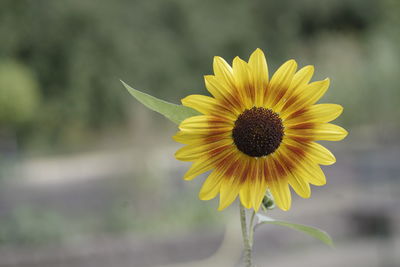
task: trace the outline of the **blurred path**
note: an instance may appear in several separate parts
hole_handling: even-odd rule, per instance
[[[313,191],[311,200],[304,200],[294,197],[294,206],[289,214],[275,209],[270,215],[274,217],[315,226],[322,228],[331,234],[336,244],[336,248],[332,249],[305,235],[277,226],[260,227],[256,236],[255,255],[259,267],[271,265],[277,267],[283,266],[332,267],[342,266],[383,267],[400,267],[400,187],[398,158],[400,158],[400,150],[398,144],[386,148],[374,147],[349,150],[338,158],[338,164],[325,168],[329,185]],[[220,266],[230,266],[239,259],[241,243],[237,215],[232,215],[231,224],[227,228],[226,234],[210,229],[196,229],[192,232],[176,236],[148,239],[137,233],[122,237],[108,236],[88,239],[50,247],[12,248],[0,247],[0,266],[53,267],[84,267],[88,266],[105,267],[115,267],[132,266],[143,267]],[[14,179],[3,180],[0,210],[12,209],[15,200],[34,201],[26,195],[35,188],[41,188],[42,192],[62,190],[66,185],[83,190],[91,190],[97,183],[112,176],[135,173],[144,168],[153,171],[165,172],[174,177],[180,174],[182,165],[177,163],[171,156],[176,147],[167,147],[156,151],[152,151],[146,156],[128,151],[121,151],[113,153],[99,153],[28,161],[18,164]],[[48,195],[46,201],[63,201],[61,194]],[[151,165],[145,165],[150,157],[156,158]],[[103,195],[96,195],[101,201],[108,201]],[[79,205],[88,205],[78,199]],[[236,206],[228,210],[235,211]],[[229,260],[221,263],[220,259]],[[81,186],[86,183],[87,188]]]

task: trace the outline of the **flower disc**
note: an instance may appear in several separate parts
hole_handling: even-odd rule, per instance
[[[282,121],[277,114],[272,111],[272,110],[261,107],[254,107],[250,109],[246,109],[243,113],[239,115],[232,132],[232,138],[237,148],[242,152],[253,157],[259,157],[266,156],[274,152],[279,146],[283,138],[284,132]]]

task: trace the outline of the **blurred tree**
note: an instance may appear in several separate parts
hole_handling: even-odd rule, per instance
[[[39,105],[39,97],[38,84],[33,74],[29,69],[22,65],[12,61],[4,61],[0,63],[0,126],[4,128],[9,127],[18,127],[20,124],[25,123],[33,118],[36,111]]]
[[[25,66],[14,61],[0,61],[0,159],[4,151],[6,151],[8,156],[13,155],[17,152],[18,146],[16,135],[16,131],[24,126],[29,121],[34,120],[39,104],[39,99],[40,99],[37,80],[33,73]]]
[[[331,76],[335,89],[329,97],[338,102],[343,101],[346,109],[355,112],[345,113],[346,123],[360,123],[375,120],[383,116],[393,119],[394,102],[373,114],[365,108],[365,103],[371,104],[376,98],[374,94],[380,76],[384,75],[387,81],[384,98],[398,99],[399,95],[394,82],[397,75],[385,72],[373,76],[375,64],[384,64],[381,57],[394,58],[400,56],[396,38],[388,37],[385,31],[393,35],[399,24],[396,14],[400,11],[399,5],[393,0],[378,1],[370,0],[333,0],[319,1],[311,0],[253,1],[231,0],[213,1],[175,0],[131,1],[90,1],[2,0],[0,4],[0,61],[13,59],[28,67],[36,76],[43,101],[28,125],[17,132],[19,137],[28,143],[37,137],[50,145],[61,144],[72,138],[74,142],[83,143],[85,139],[78,137],[100,133],[108,127],[122,126],[126,123],[132,101],[119,83],[119,79],[123,79],[136,87],[171,101],[178,102],[180,97],[194,92],[205,93],[202,75],[211,73],[211,58],[217,54],[230,60],[237,55],[245,58],[258,46],[267,52],[271,69],[290,57],[298,59],[300,65],[313,64],[317,66],[317,76]],[[383,56],[380,46],[391,48]],[[361,97],[348,98],[349,91]]]

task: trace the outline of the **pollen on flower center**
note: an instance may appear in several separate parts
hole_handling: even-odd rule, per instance
[[[284,128],[281,120],[277,113],[273,112],[272,110],[261,107],[254,107],[250,109],[246,109],[242,114],[240,114],[235,122],[235,125],[232,131],[232,137],[237,148],[242,152],[253,157],[260,157],[268,155],[274,152],[281,144],[284,134]]]

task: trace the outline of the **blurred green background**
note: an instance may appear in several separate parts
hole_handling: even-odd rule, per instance
[[[265,257],[276,266],[302,266],[385,266],[400,266],[400,260],[394,251],[400,251],[399,222],[399,172],[400,94],[398,77],[400,72],[400,2],[395,0],[298,0],[262,1],[220,0],[87,1],[1,0],[0,8],[0,266],[158,266],[193,261],[211,256],[222,242],[226,222],[239,223],[233,206],[225,212],[216,212],[217,201],[201,202],[196,197],[203,178],[188,183],[180,180],[188,165],[174,160],[173,153],[180,146],[170,139],[176,130],[176,126],[144,108],[129,95],[120,83],[120,79],[140,90],[175,103],[188,94],[206,94],[202,75],[212,74],[212,57],[218,54],[230,62],[236,55],[247,60],[252,51],[259,46],[266,53],[271,73],[285,61],[293,57],[301,66],[312,64],[316,69],[315,79],[331,78],[331,86],[323,101],[343,104],[345,112],[337,122],[349,130],[350,134],[344,142],[327,146],[337,154],[338,164],[327,168],[328,186],[316,189],[311,200],[294,199],[292,212],[273,211],[276,216],[325,228],[337,240],[339,249],[334,252],[299,234],[273,229],[261,232],[256,253],[261,266],[267,265]],[[277,251],[291,250],[292,256],[282,260]],[[316,247],[321,256],[310,260]]]

